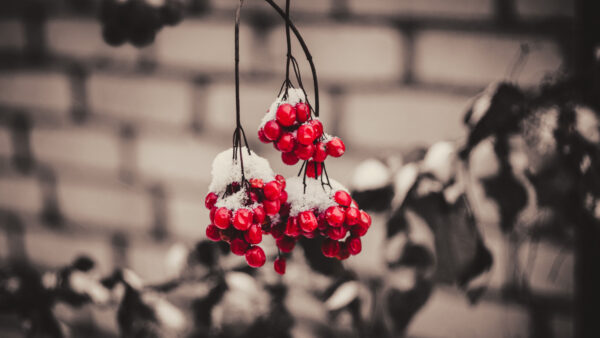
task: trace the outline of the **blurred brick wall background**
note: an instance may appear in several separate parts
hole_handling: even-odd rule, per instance
[[[139,50],[129,46],[111,48],[102,41],[100,25],[92,13],[77,14],[63,1],[52,1],[47,19],[39,23],[21,20],[5,2],[0,23],[0,197],[4,229],[0,234],[0,260],[20,252],[18,229],[24,229],[23,251],[42,268],[62,265],[83,251],[94,257],[105,274],[116,266],[130,266],[148,281],[161,278],[165,251],[177,240],[190,244],[203,237],[208,215],[202,203],[210,178],[210,162],[217,153],[231,146],[234,119],[233,48],[233,16],[236,0],[197,1],[207,8],[189,16],[180,25],[163,29],[152,46]],[[348,151],[342,160],[328,162],[330,175],[347,184],[354,166],[369,156],[399,152],[439,140],[456,140],[464,136],[461,119],[470,98],[490,82],[504,79],[523,43],[528,43],[532,50],[518,83],[534,87],[549,72],[570,68],[575,7],[569,0],[293,0],[293,16],[313,54],[321,85],[322,115],[328,130],[346,140]],[[539,245],[536,263],[530,278],[534,290],[557,306],[542,310],[496,296],[503,285],[508,264],[499,231],[492,223],[484,230],[486,241],[496,254],[491,292],[477,308],[450,289],[438,290],[408,329],[411,336],[528,336],[539,317],[558,338],[571,335],[571,316],[564,308],[572,294],[572,256],[567,251],[557,279],[547,277],[561,248],[545,242]],[[261,117],[275,97],[284,75],[285,41],[281,22],[262,1],[246,1],[241,39],[242,101],[243,123],[254,149],[269,159],[277,171],[294,176],[296,169],[286,168],[276,159],[277,153],[258,143],[254,133]],[[114,327],[100,319],[97,324],[110,332]],[[310,72],[304,71],[304,81],[310,89]],[[295,45],[295,56],[303,61],[300,48]],[[309,66],[301,60],[303,71]]]

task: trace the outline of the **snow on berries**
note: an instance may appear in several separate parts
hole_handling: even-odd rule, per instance
[[[328,156],[339,157],[345,153],[345,145],[340,138],[331,136],[325,133],[321,121],[311,115],[311,110],[302,89],[288,88],[286,99],[283,93],[275,100],[264,117],[258,131],[258,136],[262,143],[273,143],[275,148],[282,153],[282,161],[288,165],[294,165],[301,160],[306,161],[311,160],[317,163],[323,163]]]
[[[231,252],[236,255],[245,256],[248,265],[252,267],[259,267],[265,264],[266,258],[264,250],[258,245],[262,242],[264,230],[271,228],[271,224],[280,220],[279,214],[282,203],[287,203],[286,183],[284,178],[280,175],[275,175],[267,161],[243,147],[240,152],[245,155],[243,163],[244,168],[242,173],[241,162],[233,159],[234,149],[230,149],[221,153],[214,159],[212,169],[212,181],[209,187],[209,192],[205,199],[205,207],[210,210],[210,219],[211,223],[206,229],[206,236],[213,241],[224,241],[229,243]]]

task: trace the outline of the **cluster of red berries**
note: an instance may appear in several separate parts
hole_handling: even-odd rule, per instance
[[[304,102],[298,102],[297,104],[283,103],[277,106],[274,119],[269,120],[259,129],[258,134],[260,140],[264,143],[269,143],[273,142],[275,149],[279,150],[282,154],[282,161],[288,165],[295,165],[301,160],[307,161],[310,160],[307,175],[314,178],[320,176],[321,164],[328,156],[339,157],[343,155],[345,151],[345,146],[342,140],[337,137],[331,137],[324,133],[322,123],[317,119],[312,118],[310,108],[308,104]]]
[[[264,265],[266,258],[264,250],[258,244],[262,243],[263,227],[270,227],[271,221],[276,221],[279,217],[272,217],[279,214],[282,206],[287,203],[287,194],[285,190],[286,182],[282,175],[277,175],[274,180],[266,183],[261,179],[249,179],[246,186],[242,187],[237,181],[228,185],[223,198],[223,202],[229,197],[234,197],[241,201],[241,207],[233,209],[220,205],[220,198],[215,192],[209,192],[205,199],[205,207],[210,210],[211,223],[206,229],[206,236],[213,241],[224,241],[229,243],[232,254],[244,255],[249,266],[257,268]],[[282,269],[285,271],[285,261]],[[234,196],[234,194],[242,194]]]
[[[184,11],[184,0],[164,0],[160,2],[144,0],[103,0],[101,8],[100,17],[103,27],[103,37],[106,42],[113,46],[119,46],[128,41],[137,47],[147,46],[153,42],[158,31],[165,25],[174,25],[178,23],[182,20]]]

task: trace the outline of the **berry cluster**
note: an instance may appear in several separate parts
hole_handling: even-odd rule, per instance
[[[285,99],[283,93],[272,105],[266,115],[258,132],[259,139],[264,143],[273,143],[275,148],[282,153],[282,161],[288,165],[296,165],[300,160],[309,161],[308,176],[314,178],[320,176],[321,165],[328,156],[339,157],[345,153],[345,145],[339,137],[331,137],[324,132],[322,123],[316,118],[312,117],[311,110],[306,100],[303,90],[299,89],[289,88]]]
[[[184,5],[184,0],[160,0],[156,1],[144,0],[103,0],[101,8],[100,17],[102,22],[103,30],[102,34],[105,41],[112,46],[119,46],[128,41],[139,48],[150,44],[154,41],[156,34],[164,25],[174,25],[180,22],[183,17]]]
[[[263,228],[270,228],[272,223],[278,221],[281,206],[287,203],[286,182],[282,175],[274,175],[267,161],[253,154],[245,158],[245,173],[250,177],[247,181],[242,175],[237,161],[231,161],[232,150],[220,154],[213,163],[213,181],[205,200],[205,207],[210,210],[210,219],[211,223],[206,229],[206,236],[213,241],[223,241],[228,242],[232,253],[240,256],[244,255],[249,266],[254,267],[261,267],[266,261],[265,251],[259,246],[263,239]]]

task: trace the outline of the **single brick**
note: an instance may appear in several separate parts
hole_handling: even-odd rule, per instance
[[[242,124],[248,137],[255,138],[257,134],[257,129],[264,115],[278,95],[281,83],[274,83],[254,85],[243,81],[241,84],[241,91],[240,96]],[[209,129],[230,133],[235,128],[235,88],[233,84],[217,84],[210,87],[208,98],[206,122]],[[327,128],[331,120],[332,115],[329,113],[331,109],[331,103],[326,93],[320,92],[320,108],[323,125]],[[314,106],[314,96],[309,90],[308,95],[309,100]]]
[[[25,71],[27,72],[12,72],[0,73],[0,104],[17,107],[45,110],[67,115],[71,106],[71,94],[69,80],[65,75],[57,73],[51,72]]]
[[[112,249],[108,240],[102,237],[78,236],[74,236],[70,234],[47,231],[39,229],[32,230],[30,229],[26,232],[25,239],[25,244],[28,256],[35,263],[44,266],[54,268],[66,265],[70,263],[76,258],[81,255],[85,255],[91,258],[95,261],[97,271],[104,275],[110,273],[112,268]]]
[[[155,50],[155,55],[159,64],[178,67],[190,68],[203,71],[220,71],[233,72],[234,60],[234,46],[233,42],[234,32],[232,25],[233,17],[231,21],[224,22],[212,20],[195,20],[189,19],[174,27],[165,27],[158,35],[154,46]],[[241,26],[240,31],[240,70],[253,69],[248,58],[252,53],[252,32],[248,26]]]
[[[4,19],[0,21],[0,49],[21,49],[24,47],[25,43],[24,28],[21,22],[17,20],[8,20]]]
[[[150,179],[157,179],[168,183],[177,182],[177,181],[195,185],[210,181],[211,164],[214,157],[219,153],[227,149],[226,147],[218,146],[207,141],[186,136],[178,138],[168,137],[153,137],[146,135],[139,138],[138,149],[138,167],[143,177]]]
[[[32,146],[36,159],[53,164],[67,164],[76,166],[87,167],[114,172],[118,171],[119,163],[119,145],[117,135],[102,131],[89,128],[73,127],[68,127],[63,129],[34,129],[32,135]]]
[[[35,179],[15,176],[4,176],[0,178],[0,207],[13,210],[32,214],[37,213],[42,209],[42,198],[39,185]]]
[[[206,238],[205,230],[207,225],[210,223],[209,212],[205,207],[203,197],[207,193],[207,189],[203,189],[196,199],[182,198],[175,196],[169,199],[169,205],[170,227],[172,233],[179,238],[192,242],[196,242]]]
[[[516,10],[519,16],[525,19],[539,18],[541,19],[549,17],[575,17],[575,1],[569,0],[517,0],[515,3]]]
[[[407,0],[379,0],[375,1],[347,0],[349,7],[354,14],[361,15],[381,15],[386,16],[393,15],[397,16],[432,17],[438,17],[454,19],[472,19],[489,18],[493,13],[493,0],[421,0],[417,1]]]
[[[86,227],[90,226],[127,231],[137,231],[150,229],[152,222],[151,204],[148,196],[140,192],[115,187],[83,185],[73,182],[59,182],[58,192],[61,211],[65,214],[67,219]]]
[[[557,45],[553,41],[532,37],[522,37],[518,38],[489,34],[440,31],[425,31],[417,34],[415,50],[415,76],[418,80],[430,83],[437,83],[472,86],[484,86],[491,82],[506,79],[523,43],[529,44],[531,51],[524,67],[518,78],[519,85],[538,85],[547,74],[557,71],[562,62],[561,54]]]
[[[0,128],[0,156],[8,158],[8,157],[12,156],[12,144],[10,131],[3,126],[1,127]]]
[[[394,29],[382,26],[372,27],[366,27],[344,24],[321,24],[302,27],[302,34],[311,52],[320,80],[340,82],[351,81],[363,81],[372,82],[401,80],[403,72],[403,38],[400,32]],[[275,70],[284,73],[286,47],[285,30],[280,26],[276,26],[270,34],[270,53]],[[303,82],[310,83],[310,70],[306,62],[300,45],[294,41],[293,53],[301,64],[303,71]]]
[[[364,145],[372,148],[381,147],[389,147],[404,148],[416,145],[430,144],[436,141],[454,139],[463,135],[462,118],[467,102],[467,97],[409,88],[400,90],[382,93],[366,94],[350,94],[345,104],[344,114],[341,118],[341,131],[345,141],[354,145]]]
[[[46,37],[48,47],[52,53],[78,58],[91,58],[104,57],[114,59],[130,61],[135,61],[139,55],[139,50],[128,44],[118,47],[112,47],[105,42],[102,37],[102,28],[99,20],[83,19],[50,19],[46,25]]]
[[[145,76],[136,76],[128,77],[99,74],[95,74],[89,79],[88,86],[89,100],[94,113],[105,114],[122,120],[161,123],[171,125],[182,126],[189,122],[192,116],[193,94],[193,89],[190,84],[182,81],[162,79]]]

